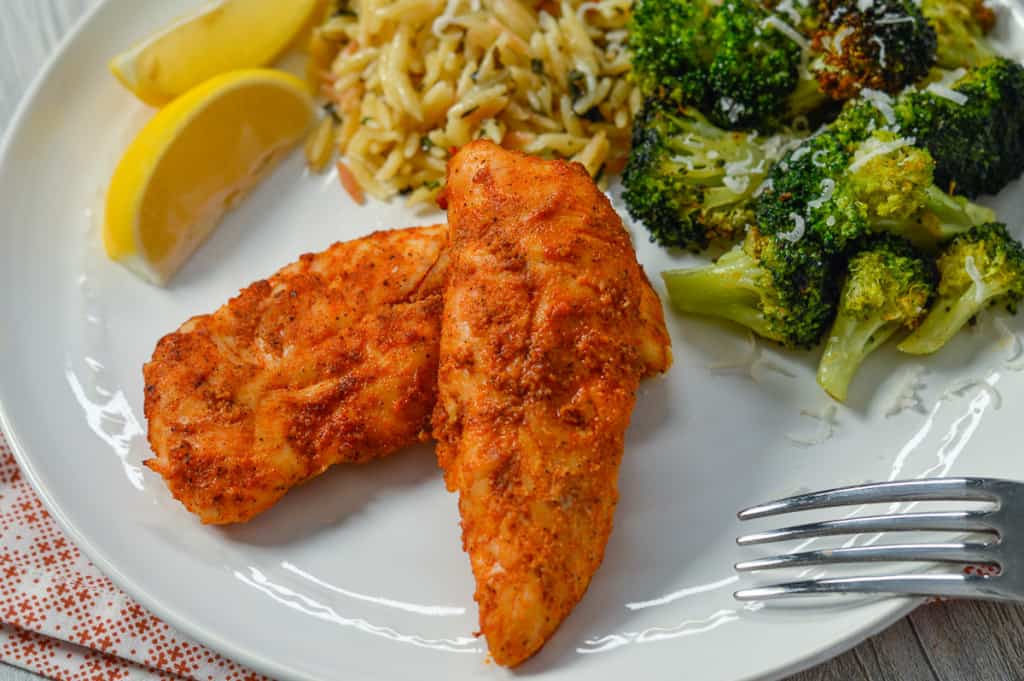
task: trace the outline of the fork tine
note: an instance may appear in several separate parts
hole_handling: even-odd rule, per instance
[[[845,487],[794,496],[748,508],[737,513],[740,520],[745,520],[791,512],[857,504],[938,500],[975,500],[998,501],[1000,497],[989,480],[976,478],[946,478],[942,479],[912,480],[869,484]]]
[[[775,556],[740,562],[734,566],[737,571],[746,571],[792,567],[802,567],[825,564],[886,561],[904,562],[913,561],[928,561],[966,563],[993,563],[997,560],[992,549],[996,544],[955,542],[957,543],[927,543],[839,548],[809,551]]]
[[[793,526],[741,536],[736,540],[738,545],[747,545],[843,534],[868,533],[896,531],[952,531],[975,532],[998,532],[990,521],[994,515],[988,511],[950,511],[867,516],[818,522]]]
[[[983,598],[998,600],[1010,599],[993,586],[998,578],[979,575],[935,575],[925,574],[847,578],[834,578],[793,582],[741,590],[734,593],[734,597],[739,600],[763,600],[795,595],[835,593],[885,594],[897,594],[929,596]]]

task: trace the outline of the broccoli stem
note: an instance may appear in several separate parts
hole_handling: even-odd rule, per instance
[[[925,208],[939,219],[940,239],[950,238],[973,227],[995,221],[996,215],[994,211],[986,207],[970,202],[963,198],[951,196],[932,184],[926,190]]]
[[[834,323],[818,366],[817,381],[826,392],[835,399],[841,402],[846,401],[849,386],[855,374],[866,357],[883,344],[897,331],[900,325],[896,323],[888,322],[880,317],[861,319],[840,312]]]
[[[820,90],[817,80],[813,76],[808,78],[806,73],[801,73],[798,78],[797,87],[788,95],[789,116],[796,116],[805,115],[816,110],[831,99]]]
[[[742,252],[729,251],[713,265],[689,270],[670,270],[662,273],[672,305],[680,312],[727,319],[749,328],[760,336],[776,339],[759,308],[760,298],[753,282],[752,271],[758,266],[755,260]]]
[[[889,232],[905,237],[917,247],[932,251],[941,243],[974,227],[997,220],[995,212],[989,208],[971,202],[962,197],[951,196],[934,185],[930,185],[925,191],[925,198],[920,215],[908,221],[901,221],[889,219],[876,219],[873,224],[875,229]]]
[[[970,285],[964,293],[955,299],[941,297],[936,300],[928,314],[917,329],[897,346],[901,352],[918,355],[930,354],[940,349],[962,328],[985,307],[990,300],[1006,292],[1003,288],[984,287],[979,294],[978,284],[974,283]]]

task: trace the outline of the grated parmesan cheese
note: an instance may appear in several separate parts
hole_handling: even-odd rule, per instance
[[[749,188],[752,175],[759,175],[763,173],[764,163],[763,158],[757,167],[752,166],[753,160],[753,156],[752,152],[748,150],[746,158],[741,160],[727,163],[724,167],[726,175],[723,179],[723,183],[731,190],[739,194],[745,193]]]
[[[920,413],[926,413],[924,402],[919,393],[926,387],[923,377],[927,372],[925,365],[913,365],[903,372],[900,382],[887,401],[884,409],[885,417],[892,417],[906,410],[916,411]]]
[[[980,303],[984,301],[985,295],[985,286],[984,281],[977,267],[973,256],[967,255],[964,262],[966,272],[972,280],[974,286],[975,302]]]
[[[902,23],[912,23],[916,20],[913,17],[902,15],[887,14],[875,22],[878,25],[892,25]]]
[[[875,158],[880,156],[889,154],[901,148],[915,145],[916,139],[912,137],[908,137],[898,138],[890,142],[884,142],[872,137],[859,146],[854,155],[854,160],[850,165],[848,171],[855,172]]]
[[[803,50],[808,50],[810,46],[809,41],[793,27],[784,21],[776,15],[770,15],[761,21],[762,27],[769,27],[774,28],[782,33],[793,41]]]
[[[809,447],[822,444],[833,437],[837,423],[836,416],[838,409],[834,403],[830,403],[820,410],[814,411],[807,409],[801,409],[800,415],[809,418],[818,422],[818,432],[809,437],[790,434],[784,436],[795,444],[804,447]]]
[[[762,20],[759,26],[775,28],[789,38],[801,48],[801,67],[800,71],[803,78],[807,79],[814,78],[807,67],[806,69],[810,45],[809,41],[792,26],[788,24],[776,15],[772,14]]]
[[[797,162],[811,151],[809,146],[803,146],[796,149],[792,154],[790,158],[791,162]]]
[[[836,185],[835,181],[829,178],[821,180],[820,186],[822,189],[822,193],[820,197],[808,202],[808,208],[813,209],[818,209],[833,197]]]
[[[725,113],[729,121],[734,124],[738,122],[742,114],[746,112],[746,107],[741,103],[727,96],[724,96],[719,99],[718,105],[719,109]]]
[[[843,45],[847,36],[854,32],[853,27],[847,25],[842,27],[832,38],[832,48],[837,56],[841,56],[845,50]]]
[[[886,93],[882,91],[869,88],[862,88],[861,93],[862,97],[878,109],[883,116],[890,125],[896,122],[895,112],[892,106],[892,98]]]
[[[997,330],[1010,347],[1007,356],[1003,362],[1003,366],[1013,371],[1019,371],[1024,370],[1024,364],[1020,363],[1021,356],[1024,352],[1024,347],[1019,336],[1010,329],[1002,318],[998,316],[994,318],[994,324]]]
[[[806,228],[805,218],[795,213],[790,213],[789,216],[794,222],[795,227],[791,230],[786,232],[780,232],[776,235],[782,239],[793,243],[801,239],[804,235]]]
[[[755,190],[753,194],[755,198],[760,196],[766,191],[774,191],[773,179],[769,177],[764,180]]]
[[[759,349],[753,332],[747,332],[746,339],[746,347],[744,353],[738,358],[716,362],[706,366],[711,373],[719,372],[726,372],[738,369],[748,370],[759,355]]]
[[[693,133],[688,133],[682,142],[683,145],[688,147],[695,148],[702,148],[706,145],[704,141],[696,137],[695,137]]]
[[[962,106],[968,101],[968,97],[962,93],[953,90],[947,86],[939,83],[930,83],[926,89],[929,92],[937,96],[948,100]]]
[[[975,386],[988,395],[992,403],[994,409],[997,410],[1002,406],[1002,398],[1000,392],[986,381],[978,378],[969,377],[953,381],[942,393],[939,398],[940,402],[962,394]]]
[[[783,0],[776,5],[775,10],[786,14],[794,23],[799,24],[801,17],[794,7],[791,0]]]
[[[726,175],[721,182],[731,191],[737,194],[743,194],[749,189],[750,183],[750,175]]]
[[[882,68],[886,68],[886,46],[884,42],[877,36],[871,36],[870,40],[876,44],[879,48],[879,62]]]
[[[711,364],[707,366],[710,372],[717,374],[744,374],[756,383],[760,383],[762,371],[770,371],[789,378],[796,378],[794,374],[771,360],[764,357],[763,352],[758,344],[755,335],[751,332],[747,333],[747,347],[745,351],[740,357]]]

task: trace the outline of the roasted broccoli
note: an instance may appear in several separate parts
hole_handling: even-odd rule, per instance
[[[845,401],[850,383],[865,358],[902,328],[913,329],[925,313],[935,290],[937,276],[934,262],[901,238],[884,234],[871,237],[861,244],[861,249],[848,261],[848,273],[839,299],[836,317],[827,338],[817,374],[818,383],[836,400]]]
[[[645,97],[656,96],[676,102],[699,106],[705,101],[708,55],[713,54],[715,49],[708,36],[708,25],[716,5],[705,0],[641,0],[635,8],[629,33],[629,43],[632,53],[632,77]]]
[[[705,0],[641,0],[635,9],[630,34],[633,78],[644,95],[698,108],[717,126],[729,129],[775,129],[786,116],[811,111],[827,100],[813,81],[801,77],[802,48],[792,37],[804,40],[793,28],[769,12],[757,0],[725,0],[720,4]]]
[[[913,0],[874,0],[866,4],[861,0],[820,0],[821,20],[812,42],[812,49],[818,54],[811,66],[822,90],[836,100],[846,100],[856,96],[865,88],[895,94],[925,77],[935,63],[936,33]]]
[[[972,198],[984,193],[995,193],[1024,171],[1024,67],[1010,60],[999,58],[965,72],[953,72],[949,83],[933,83],[924,90],[909,92],[899,97],[893,104],[895,121],[903,135],[914,138],[917,144],[929,150],[936,162],[935,183],[944,188],[954,187],[956,193]]]
[[[631,215],[644,223],[654,241],[662,245],[697,250],[704,248],[713,240],[731,240],[740,235],[753,220],[752,196],[781,149],[779,137],[770,143],[758,142],[751,133],[724,131],[714,126],[695,110],[672,109],[665,104],[652,101],[634,121],[632,150],[623,175],[624,198]]]
[[[995,216],[991,210],[948,195],[933,184],[934,161],[928,151],[913,145],[913,140],[879,128],[858,144],[844,144],[845,134],[842,128],[833,127],[807,140],[772,168],[768,185],[756,202],[756,218],[761,229],[767,233],[800,238],[806,233],[820,242],[827,252],[837,254],[871,232],[891,232],[906,237],[921,247],[934,248],[938,243],[979,224],[993,220]]]
[[[997,55],[985,35],[994,27],[996,17],[992,9],[985,5],[984,0],[921,0],[920,4],[922,13],[933,27],[937,37],[937,65],[946,69],[954,69],[962,67],[973,67]]]
[[[851,241],[865,235],[867,228],[864,206],[850,200],[843,178],[850,163],[851,155],[835,136],[825,131],[806,140],[773,166],[761,193],[755,202],[755,213],[758,226],[763,232],[792,240],[801,240],[805,235],[820,242],[827,253],[837,254],[844,250]]]
[[[915,331],[898,345],[898,349],[908,354],[927,354],[937,351],[980,311],[989,305],[1004,304],[1010,312],[1016,312],[1016,304],[1024,295],[1024,246],[1008,234],[1002,223],[990,223],[975,228],[953,239],[938,258],[937,265],[940,278],[936,298],[927,315]]]
[[[779,342],[789,347],[810,347],[816,344],[834,315],[836,293],[834,263],[811,239],[794,243],[760,234],[756,228],[749,231],[745,240],[723,255],[713,264],[693,269],[662,272],[672,304],[681,312],[727,319],[747,327],[759,335]]]

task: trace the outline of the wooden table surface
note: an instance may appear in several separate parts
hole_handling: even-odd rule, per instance
[[[1024,681],[1024,606],[1006,606],[969,602],[927,604],[873,638],[831,661],[792,677],[788,681]],[[79,16],[99,0],[0,0],[0,130],[4,130],[20,97],[51,51]],[[0,681],[26,681],[37,677],[0,663]]]

